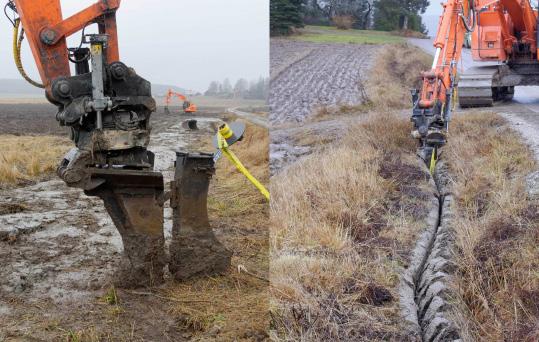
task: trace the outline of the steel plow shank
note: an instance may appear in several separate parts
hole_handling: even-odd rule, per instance
[[[173,210],[173,221],[172,242],[170,248],[171,258],[169,268],[176,279],[183,280],[194,276],[224,273],[230,265],[231,253],[217,240],[210,226],[207,208],[207,199],[210,180],[215,171],[213,155],[207,154],[192,154],[178,152],[177,157],[175,179],[171,187],[171,206]]]
[[[86,168],[86,172],[90,179],[88,183],[94,187],[85,189],[85,194],[101,198],[107,211],[118,230],[123,241],[124,253],[120,269],[115,280],[116,285],[123,287],[156,286],[164,281],[164,268],[168,261],[170,271],[177,280],[183,280],[196,276],[221,274],[229,268],[232,254],[216,238],[209,222],[207,207],[208,191],[211,178],[215,171],[213,159],[213,155],[178,153],[174,180],[171,184],[171,194],[165,194],[162,174],[157,172],[114,169]],[[173,214],[172,241],[170,245],[170,259],[166,259],[163,225],[164,221],[163,208],[167,197],[170,197]]]

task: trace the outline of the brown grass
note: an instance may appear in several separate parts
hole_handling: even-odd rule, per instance
[[[192,340],[215,341],[255,341],[267,338],[267,334],[269,318],[268,283],[269,252],[268,237],[269,206],[267,201],[252,184],[245,179],[224,156],[217,164],[217,173],[211,184],[209,202],[210,219],[214,228],[220,232],[219,237],[234,254],[230,271],[225,276],[199,279],[175,285],[165,291],[173,306],[172,311],[178,318],[182,328],[192,332]],[[267,130],[249,124],[244,140],[233,146],[232,150],[252,173],[266,186],[269,182],[269,139]]]
[[[272,180],[272,200],[271,267],[273,334],[273,340],[335,340],[404,341],[408,338],[402,334],[396,289],[399,275],[408,262],[408,255],[421,228],[419,222],[424,215],[424,202],[427,197],[427,175],[421,168],[414,154],[416,144],[410,137],[410,124],[407,118],[395,115],[390,109],[407,107],[411,102],[409,91],[419,79],[420,71],[428,67],[428,56],[408,45],[386,47],[377,58],[378,63],[372,70],[366,89],[366,103],[357,107],[343,107],[339,114],[356,116],[363,115],[362,123],[351,128],[338,145],[324,144],[320,151],[292,166]],[[334,114],[322,109],[317,120]]]
[[[471,113],[456,118],[452,125],[452,132],[444,157],[449,163],[454,180],[454,187],[457,203],[457,217],[455,221],[457,274],[455,290],[458,295],[457,316],[467,339],[477,341],[537,341],[539,337],[539,272],[539,233],[539,219],[538,204],[527,199],[525,188],[525,176],[536,168],[531,151],[524,146],[518,136],[500,116],[490,113]]]
[[[376,58],[376,63],[373,67],[366,87],[369,99],[371,100],[375,108],[386,109],[393,109],[410,108],[412,103],[410,92],[411,88],[418,88],[421,83],[421,72],[428,69],[432,61],[432,57],[424,52],[415,47],[404,44],[386,46]]]
[[[5,135],[0,137],[0,145],[2,148],[0,151],[0,187],[12,186],[31,181],[37,181],[49,176],[54,173],[63,155],[68,151],[71,146],[71,142],[67,139],[54,136],[21,136]]]
[[[409,30],[404,30],[392,31],[391,33],[394,35],[408,38],[412,38],[427,39],[428,37],[426,34],[416,31],[411,30],[407,29]]]
[[[348,16],[344,15],[345,16],[335,16],[331,18],[333,24],[339,29],[344,30],[348,30],[352,28],[355,22],[355,20],[352,16]]]
[[[272,230],[271,239],[272,261],[271,268],[274,339],[305,340],[348,340],[355,337],[373,340],[405,340],[406,336],[401,335],[400,329],[396,288],[400,269],[407,264],[408,253],[420,228],[416,222],[421,216],[427,176],[420,168],[413,154],[414,143],[409,136],[409,122],[390,114],[378,114],[370,117],[362,124],[352,128],[341,144],[327,148],[323,154],[312,155],[279,175],[272,182]]]

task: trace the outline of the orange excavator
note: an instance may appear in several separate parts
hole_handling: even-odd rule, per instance
[[[177,152],[176,171],[169,192],[165,192],[163,174],[153,169],[155,156],[148,148],[151,128],[150,117],[156,109],[156,103],[151,93],[151,84],[120,60],[116,19],[116,13],[120,6],[120,0],[101,0],[68,18],[63,18],[60,0],[9,0],[3,10],[13,26],[13,48],[15,63],[23,78],[36,86],[44,88],[47,99],[58,108],[56,119],[60,125],[69,127],[74,146],[60,162],[57,173],[68,186],[83,189],[86,195],[99,197],[122,237],[124,253],[117,279],[118,286],[149,286],[164,282],[163,274],[167,261],[169,269],[176,279],[185,279],[195,275],[222,273],[229,267],[231,254],[216,239],[209,225],[207,210],[207,193],[214,166],[213,155]],[[24,39],[28,41],[41,78],[41,82],[30,79],[24,70],[21,60],[21,46]],[[163,207],[168,200],[173,211],[173,231],[168,261],[164,252]],[[68,49],[67,37],[82,31],[81,45]],[[85,29],[91,25],[97,25],[98,34],[85,34]],[[75,75],[71,73],[70,62],[74,64]]]
[[[165,113],[169,114],[170,113],[169,106],[173,98],[173,97],[177,97],[180,101],[183,101],[183,106],[182,106],[185,113],[194,113],[198,110],[197,106],[189,101],[186,96],[177,92],[176,92],[171,89],[169,89],[166,96],[165,103],[166,103],[165,108]]]
[[[413,107],[412,121],[414,125],[412,135],[420,141],[419,153],[427,163],[435,164],[438,149],[446,143],[452,113],[458,98],[461,108],[470,107],[493,106],[497,101],[508,100],[513,98],[515,86],[539,85],[538,14],[532,7],[529,0],[449,0],[443,5],[443,13],[440,18],[437,34],[434,41],[435,55],[431,70],[422,73],[422,88],[412,91]],[[489,62],[482,66],[472,68],[461,74],[458,73],[458,64],[461,59],[463,43],[467,32],[472,36],[472,56],[475,61]]]

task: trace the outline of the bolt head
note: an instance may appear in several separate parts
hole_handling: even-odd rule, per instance
[[[56,38],[56,32],[50,29],[46,29],[42,31],[41,36],[42,41],[47,44],[51,44]]]
[[[59,81],[57,85],[55,86],[55,90],[58,95],[65,98],[65,97],[69,97],[71,94],[71,88],[70,84],[66,81]]]
[[[112,68],[111,72],[113,77],[116,79],[120,80],[125,78],[127,74],[127,71],[125,67],[121,65],[114,65]]]

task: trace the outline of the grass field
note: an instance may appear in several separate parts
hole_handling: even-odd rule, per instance
[[[13,186],[31,181],[36,181],[52,175],[55,171],[59,163],[62,156],[68,151],[71,146],[71,142],[67,139],[54,136],[25,136],[3,135],[0,138],[0,146],[2,146],[2,151],[0,151],[0,188]]]
[[[339,30],[335,27],[323,26],[307,26],[300,31],[300,35],[293,36],[293,39],[317,43],[340,43],[363,44],[395,44],[405,42],[404,38],[394,35],[389,32],[366,30]]]

